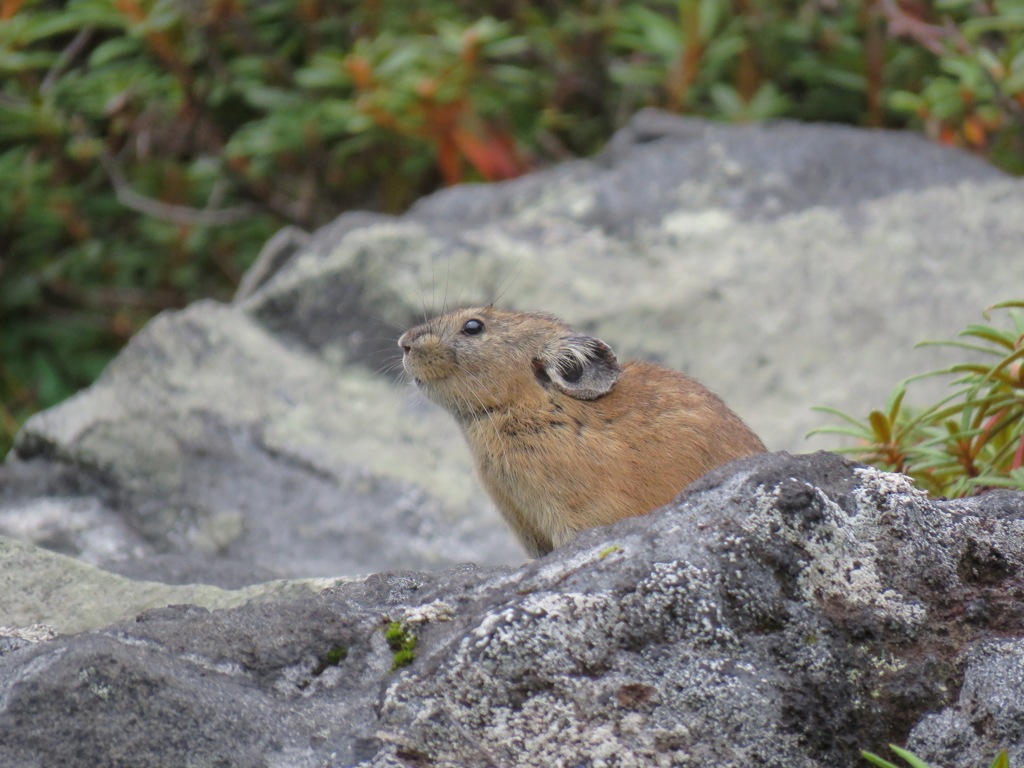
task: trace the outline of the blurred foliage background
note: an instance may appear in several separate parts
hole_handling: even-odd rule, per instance
[[[88,385],[127,339],[153,314],[208,295],[226,300],[268,236],[287,223],[311,230],[351,207],[401,213],[416,197],[461,180],[495,180],[596,151],[639,107],[648,106],[732,121],[782,117],[923,130],[935,140],[968,148],[1011,172],[1024,173],[1024,0],[494,0],[0,0],[0,457],[24,418]]]

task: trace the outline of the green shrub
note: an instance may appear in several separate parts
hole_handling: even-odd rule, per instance
[[[925,78],[919,90],[898,89],[890,93],[889,104],[892,109],[914,115],[930,136],[942,142],[981,149],[997,164],[1015,173],[1024,173],[1024,2],[1020,0],[997,0],[979,5],[968,0],[938,0],[936,7],[942,14],[942,24],[923,23],[901,12],[893,0],[884,0],[883,7],[889,7],[890,30],[902,30],[938,58],[939,70]]]
[[[925,0],[915,4],[916,24],[891,0],[677,0],[482,3],[471,0],[388,0],[330,3],[313,0],[0,0],[0,455],[23,418],[88,384],[128,337],[156,312],[208,296],[226,299],[268,235],[285,223],[313,229],[349,207],[400,213],[417,197],[449,182],[508,178],[545,163],[592,153],[639,107],[651,105],[730,121],[779,116],[895,127],[916,120],[937,138],[986,154],[1010,169],[1023,170],[1024,36],[1021,0]],[[887,23],[909,32],[901,37],[884,34]]]
[[[1006,308],[1014,329],[1007,331],[988,325],[971,325],[959,335],[972,339],[972,343],[955,341],[923,342],[977,351],[989,357],[988,362],[968,362],[908,379],[894,387],[884,410],[873,410],[863,422],[829,407],[815,409],[841,417],[848,425],[818,428],[809,434],[828,433],[854,437],[856,445],[839,450],[859,460],[888,471],[901,472],[913,478],[917,485],[935,496],[962,497],[996,487],[1024,490],[1024,313],[1009,308],[1024,307],[1024,301],[1007,301],[989,309]],[[918,378],[953,374],[954,393],[923,410],[904,406],[907,385]]]

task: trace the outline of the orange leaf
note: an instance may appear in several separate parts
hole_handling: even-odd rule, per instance
[[[237,16],[241,14],[241,10],[237,4],[237,0],[217,0],[212,2],[208,10],[208,21],[211,23],[222,23],[232,16]]]
[[[310,24],[317,21],[321,16],[316,0],[301,0],[298,4],[298,14],[300,19],[305,23]]]
[[[462,47],[459,55],[461,60],[470,66],[474,65],[477,57],[479,42],[479,36],[475,30],[470,29],[463,33],[462,40]]]
[[[986,130],[981,120],[976,115],[972,115],[965,119],[963,127],[963,133],[966,139],[972,144],[977,147],[983,147],[986,142]]]
[[[372,118],[378,126],[390,129],[399,132],[403,132],[394,117],[385,110],[373,104],[371,98],[367,95],[363,95],[358,98],[356,103],[357,109],[364,114]]]
[[[437,140],[438,164],[446,185],[450,186],[458,183],[461,179],[461,166],[458,148],[451,135],[442,135]]]
[[[115,5],[132,23],[140,23],[146,19],[145,13],[135,0],[115,0]]]
[[[356,55],[350,55],[345,58],[345,66],[353,80],[357,89],[366,90],[372,88],[373,84],[372,68],[370,63],[365,57]]]
[[[995,113],[990,113],[988,117],[981,119],[982,124],[988,132],[994,132],[1003,127],[1003,114],[997,112]]]
[[[1019,359],[1010,365],[1007,371],[1008,376],[1017,383],[1017,386],[1024,387],[1024,367]],[[1020,339],[1018,339],[1018,344],[1017,348],[1021,348],[1019,346]]]
[[[439,85],[435,78],[427,77],[422,77],[417,83],[415,87],[417,95],[424,99],[432,99],[438,93]]]
[[[0,20],[9,20],[15,16],[23,5],[23,0],[4,0],[0,5]]]
[[[528,169],[528,163],[519,153],[517,145],[511,134],[503,132],[500,132],[491,134],[491,141],[503,150],[505,158],[507,158],[508,164],[506,167],[507,171],[502,178],[511,178],[524,174]]]
[[[515,149],[503,145],[499,139],[492,137],[480,138],[467,129],[457,129],[453,134],[453,138],[462,153],[487,181],[492,181],[511,178],[520,175],[521,171],[510,149]]]

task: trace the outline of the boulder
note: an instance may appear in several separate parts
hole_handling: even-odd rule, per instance
[[[758,765],[812,768],[854,764],[860,749],[879,750],[910,732],[924,760],[955,759],[942,765],[978,766],[1006,747],[1015,766],[1023,758],[1021,637],[1024,627],[1024,494],[998,491],[967,500],[931,501],[903,476],[883,473],[824,452],[812,455],[763,454],[726,465],[689,487],[676,502],[649,515],[584,533],[575,542],[519,569],[462,567],[434,573],[391,572],[329,586],[317,594],[212,611],[192,605],[171,605],[95,630],[55,637],[40,627],[0,642],[0,764],[14,768],[208,765],[306,768],[325,766],[397,767]]]
[[[243,312],[213,302],[201,302],[181,312],[161,315],[135,336],[91,388],[31,420],[18,436],[13,459],[7,462],[0,525],[13,534],[15,523],[41,543],[65,544],[60,550],[119,570],[157,554],[176,555],[178,562],[227,560],[255,567],[254,579],[365,574],[400,567],[439,568],[474,559],[484,563],[514,560],[519,554],[493,511],[484,505],[469,473],[467,451],[429,454],[431,431],[456,431],[440,413],[418,420],[405,416],[407,390],[356,366],[346,369],[277,339]],[[83,474],[82,494],[54,493],[40,509],[38,477],[54,467]],[[113,532],[107,537],[66,534],[86,510]],[[183,577],[232,587],[210,570],[181,568]],[[153,579],[169,569],[137,573]],[[64,531],[63,542],[50,528]]]
[[[881,404],[897,379],[950,362],[940,349],[909,350],[923,338],[950,338],[989,304],[1012,297],[1006,286],[1023,285],[1024,185],[966,154],[911,134],[784,122],[731,126],[643,111],[595,159],[570,162],[502,184],[457,186],[426,198],[401,217],[349,212],[311,236],[288,228],[270,242],[231,306],[208,301],[159,316],[137,335],[91,388],[27,422],[0,473],[0,534],[20,537],[134,578],[237,588],[265,580],[359,575],[393,569],[438,570],[469,561],[482,565],[518,565],[525,558],[472,478],[469,458],[456,425],[395,377],[400,329],[447,307],[493,301],[517,309],[550,311],[610,343],[620,358],[642,357],[692,373],[718,393],[775,449],[807,450],[803,434],[828,419],[808,409],[819,403],[860,415]],[[919,403],[942,392],[941,381],[908,395]]]

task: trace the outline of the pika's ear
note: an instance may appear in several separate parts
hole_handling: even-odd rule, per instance
[[[559,390],[572,397],[583,400],[593,400],[609,392],[617,381],[620,371],[615,355],[609,346],[599,339],[581,334],[572,334],[553,341],[546,346],[539,360],[534,361],[538,371],[542,371]]]

